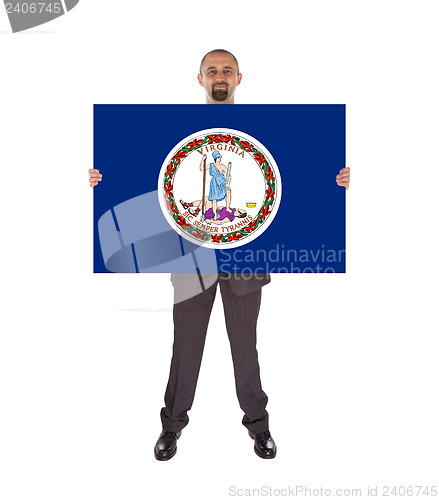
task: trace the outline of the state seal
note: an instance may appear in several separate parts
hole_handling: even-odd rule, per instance
[[[165,159],[160,172],[158,190],[159,200],[162,211],[172,228],[188,241],[211,248],[231,248],[243,245],[255,239],[265,231],[274,219],[281,199],[281,180],[278,168],[269,151],[256,139],[241,131],[224,128],[216,128],[199,131],[187,137],[174,147]]]

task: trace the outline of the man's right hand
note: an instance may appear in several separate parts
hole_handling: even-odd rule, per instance
[[[102,180],[102,176],[97,169],[89,169],[89,178],[90,186],[93,187],[97,185],[100,180]]]

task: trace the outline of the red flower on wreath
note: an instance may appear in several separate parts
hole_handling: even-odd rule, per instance
[[[182,216],[178,215],[178,219],[177,219],[176,223],[182,227],[182,229],[185,229],[186,227],[190,227],[190,226]]]
[[[253,148],[252,144],[246,141],[241,141],[241,145],[242,147],[250,152],[251,152],[252,147]]]
[[[217,135],[208,135],[209,142],[207,143],[211,144],[214,143],[218,143],[222,142],[222,140],[219,134]]]
[[[230,234],[228,236],[228,241],[238,241],[243,235],[240,233],[236,233]]]
[[[170,196],[173,197],[172,190],[173,190],[173,186],[170,180],[169,180],[167,184],[164,187],[166,195],[166,196]]]
[[[255,159],[259,164],[261,167],[265,161],[266,161],[264,155],[263,157],[262,153],[254,153],[253,155]]]
[[[178,215],[179,213],[178,209],[175,207],[175,203],[173,202],[171,203],[167,197],[165,200],[167,209],[171,214],[174,213]]]
[[[194,140],[187,144],[187,146],[191,149],[197,148],[203,141],[202,139],[194,139]]]
[[[218,235],[220,234],[216,235],[211,235],[211,241],[216,243],[220,243],[221,241],[222,235]]]
[[[269,165],[267,165],[267,169],[266,173],[267,181],[268,182],[274,181],[274,176],[272,171]]]
[[[192,236],[199,239],[204,239],[204,233],[200,232],[202,231],[197,230],[193,233],[191,233],[191,237]]]
[[[245,229],[249,232],[253,231],[254,229],[255,231],[256,222],[257,224],[257,219],[254,219]]]
[[[180,165],[181,160],[185,158],[189,152],[190,151],[178,151],[174,157],[172,158],[175,159]]]
[[[221,141],[225,143],[227,143],[231,141],[232,141],[232,136],[228,135],[224,135],[222,136],[221,137]]]
[[[265,219],[268,214],[270,210],[270,206],[268,205],[264,207],[261,212],[260,216],[261,216],[264,221]]]
[[[270,185],[266,191],[266,197],[265,202],[266,202],[270,199],[272,199],[274,203],[274,198],[275,192]]]
[[[165,175],[165,178],[169,173],[170,178],[172,179],[175,169],[175,167],[172,161],[171,161],[167,168]]]
[[[173,201],[170,209],[171,213],[174,213],[178,215],[179,213],[178,209],[175,206],[174,202]]]

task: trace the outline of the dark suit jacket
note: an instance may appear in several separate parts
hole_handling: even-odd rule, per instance
[[[207,273],[172,273],[171,280],[175,290],[176,297],[178,302],[194,296],[202,292],[202,287],[206,289],[213,285],[219,279],[225,279],[230,280],[230,286],[233,293],[239,296],[254,292],[271,281],[270,274],[266,273],[225,274]]]
[[[248,294],[260,289],[263,286],[269,283],[271,280],[270,274],[266,273],[248,273],[244,274],[233,274],[219,275],[220,279],[226,279],[230,280],[230,287],[233,293],[239,296]]]

